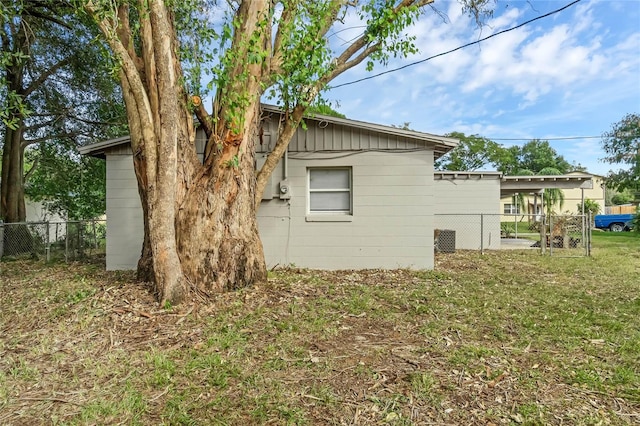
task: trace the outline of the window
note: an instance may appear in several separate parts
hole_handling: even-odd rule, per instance
[[[505,204],[504,207],[504,214],[520,214],[520,206],[515,204]]]
[[[309,213],[314,214],[333,214],[350,215],[352,212],[352,177],[351,168],[308,168],[309,190]]]

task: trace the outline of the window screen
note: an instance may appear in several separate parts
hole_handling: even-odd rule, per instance
[[[337,213],[350,214],[352,210],[351,207],[351,189],[352,185],[351,172],[351,168],[308,168],[309,184],[309,211],[312,213]]]

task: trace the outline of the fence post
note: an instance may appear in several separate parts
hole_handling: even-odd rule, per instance
[[[587,256],[590,257],[591,255],[591,251],[592,245],[591,247],[592,237],[592,223],[593,225],[592,218],[592,214],[589,210],[588,215],[588,219],[587,240]]]
[[[545,254],[546,250],[546,214],[543,213],[541,216],[540,229],[540,242],[541,254]]]
[[[1,219],[0,221],[0,260],[2,259],[4,247],[4,223]]]
[[[95,219],[91,221],[92,227],[93,240],[91,248],[91,254],[93,254],[95,248],[97,252],[97,238],[96,227],[96,223]]]
[[[550,257],[551,256],[553,256],[553,252],[554,238],[553,234],[554,224],[553,216],[550,213],[549,218],[549,226],[550,230],[548,238],[549,250]]]
[[[50,262],[50,225],[49,221],[45,221],[46,231],[45,251],[46,263]]]
[[[65,262],[68,263],[69,261],[68,251],[69,247],[69,221],[65,222]]]
[[[73,257],[75,261],[76,260],[81,257],[82,249],[82,229],[81,222],[76,222],[76,228],[78,232],[78,237],[77,239],[75,252]]]
[[[480,228],[481,236],[480,234],[481,250],[481,254],[484,254],[484,214],[480,214]]]

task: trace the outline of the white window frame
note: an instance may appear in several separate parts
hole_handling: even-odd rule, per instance
[[[517,204],[505,203],[503,211],[503,214],[520,214],[520,206]],[[509,207],[509,212],[506,211],[507,207],[508,205]]]
[[[307,212],[306,221],[351,221],[353,214],[353,172],[352,167],[307,167]],[[347,171],[349,181],[348,188],[311,188],[311,178],[312,172],[317,170],[329,171],[333,170],[338,171]],[[348,193],[349,204],[348,209],[342,210],[312,210],[311,205],[312,193]]]

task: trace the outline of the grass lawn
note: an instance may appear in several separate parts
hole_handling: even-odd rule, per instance
[[[539,231],[530,228],[530,223],[526,220],[515,220],[517,221],[512,220],[502,221],[500,226],[504,229],[508,229],[511,233],[515,234],[516,229],[519,234],[539,234]]]
[[[592,258],[541,257],[536,251],[464,252],[437,254],[435,271],[350,271],[332,272],[289,269],[271,273],[268,283],[219,297],[212,305],[193,303],[175,307],[158,307],[143,284],[135,283],[132,273],[103,272],[100,264],[45,264],[33,261],[0,262],[0,424],[19,425],[56,424],[183,424],[187,425],[318,424],[336,425],[509,424],[545,425],[550,424],[628,425],[640,423],[640,238],[639,234],[594,232]]]

